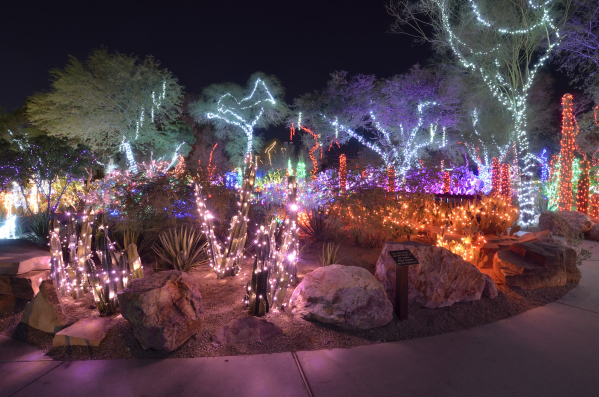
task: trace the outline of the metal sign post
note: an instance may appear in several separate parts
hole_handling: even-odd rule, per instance
[[[418,264],[418,261],[409,250],[400,250],[396,251],[390,251],[389,254],[396,264],[396,274],[395,309],[397,316],[400,321],[407,319],[408,315],[408,281],[409,277],[408,266]]]

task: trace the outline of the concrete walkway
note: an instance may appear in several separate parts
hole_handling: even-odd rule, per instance
[[[238,397],[261,396],[315,396],[319,397],[384,396],[599,396],[599,242],[595,255],[581,267],[583,277],[579,285],[561,300],[511,318],[469,330],[413,340],[352,348],[266,355],[184,359],[146,360],[104,360],[69,362],[50,361],[31,346],[0,336],[0,396],[87,396],[233,396]]]

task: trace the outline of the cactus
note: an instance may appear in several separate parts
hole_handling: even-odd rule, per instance
[[[59,297],[65,296],[69,291],[70,285],[68,275],[64,263],[62,250],[62,246],[60,238],[60,225],[57,219],[51,219],[49,225],[50,234],[51,270],[51,277],[55,284],[57,293]]]
[[[141,259],[138,253],[136,244],[132,243],[127,246],[127,257],[130,269],[130,278],[132,279],[143,278],[143,270],[142,266]]]
[[[277,221],[273,218],[267,226],[261,225],[256,242],[256,254],[251,281],[246,287],[245,303],[249,308],[250,315],[262,316],[271,308],[279,308],[283,306],[288,287],[296,276],[296,266],[298,251],[298,235],[296,198],[297,194],[297,187],[294,176],[289,176],[288,208],[288,218],[277,234]]]
[[[269,261],[271,250],[269,235],[268,231],[262,226],[258,233],[256,248],[256,254],[252,274],[251,282],[246,285],[246,301],[248,305],[250,315],[263,316],[269,311],[269,302],[267,296],[269,289]]]
[[[239,272],[247,237],[247,227],[249,206],[254,188],[256,168],[252,161],[251,155],[248,155],[245,164],[245,170],[242,187],[239,194],[238,213],[231,220],[228,238],[223,248],[218,241],[214,233],[212,216],[207,210],[201,186],[196,183],[196,200],[198,207],[199,216],[203,231],[208,240],[209,246],[208,250],[209,252],[210,264],[220,279],[228,275],[235,275]]]

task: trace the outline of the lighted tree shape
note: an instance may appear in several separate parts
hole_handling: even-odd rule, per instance
[[[201,98],[190,106],[190,111],[198,123],[213,122],[216,126],[221,138],[227,137],[232,141],[227,146],[226,151],[232,156],[243,158],[248,154],[253,154],[255,142],[254,132],[256,128],[266,128],[271,125],[276,125],[282,122],[287,114],[287,108],[284,102],[276,98],[283,97],[283,89],[278,80],[274,77],[256,73],[250,77],[247,87],[243,88],[236,84],[228,83],[212,85],[203,90]],[[240,142],[235,132],[242,131],[246,141],[244,153],[234,153],[238,150],[235,145]]]
[[[419,0],[416,7],[411,6],[408,1],[392,1],[388,7],[391,14],[397,17],[396,31],[404,32],[403,27],[407,25],[416,30],[417,34],[438,45],[447,45],[463,67],[479,75],[499,102],[504,105],[511,115],[513,127],[511,137],[518,145],[521,179],[519,197],[522,223],[527,224],[533,220],[534,210],[533,186],[530,179],[532,175],[533,157],[529,150],[529,144],[526,129],[527,96],[537,73],[559,41],[559,32],[550,13],[554,0],[539,1],[529,0],[483,0],[479,2],[472,0]],[[426,36],[422,21],[418,14],[423,14],[430,19],[435,35],[434,40]]]
[[[415,161],[420,149],[433,144],[444,145],[446,129],[455,125],[457,117],[456,107],[457,103],[455,88],[445,86],[441,76],[430,71],[414,67],[406,74],[394,76],[390,79],[378,80],[373,76],[365,75],[357,75],[348,79],[346,71],[334,73],[326,88],[303,96],[295,100],[295,107],[302,112],[297,115],[297,121],[301,126],[308,125],[319,133],[315,139],[322,148],[335,143],[344,144],[353,138],[379,155],[387,170],[393,167],[399,179],[403,181],[406,174]]]

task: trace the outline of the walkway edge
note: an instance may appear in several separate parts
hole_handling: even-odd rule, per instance
[[[314,396],[310,387],[307,379],[305,375],[300,362],[295,351],[291,353],[295,361],[297,367],[302,378],[304,384],[308,393],[309,397],[314,397]]]

